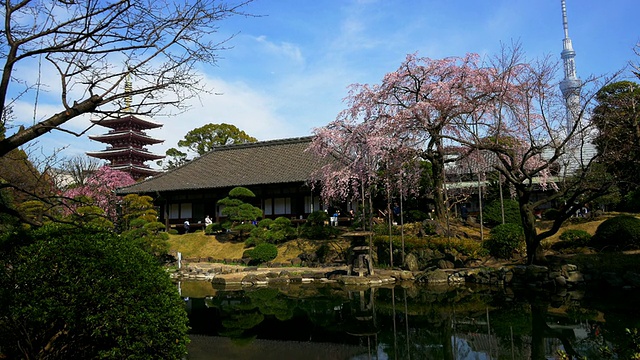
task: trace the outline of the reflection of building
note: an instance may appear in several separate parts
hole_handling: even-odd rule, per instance
[[[112,129],[108,133],[101,135],[92,135],[88,138],[110,145],[105,150],[94,152],[86,152],[89,156],[110,161],[109,166],[114,169],[129,172],[134,179],[138,179],[158,174],[159,170],[151,169],[148,165],[144,165],[145,161],[161,159],[165,156],[151,153],[144,147],[146,146],[163,142],[163,140],[156,139],[147,135],[144,130],[162,127],[161,124],[130,114],[124,116],[97,120],[92,120],[95,124]]]

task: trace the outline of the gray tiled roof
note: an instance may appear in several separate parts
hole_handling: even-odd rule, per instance
[[[316,158],[309,152],[305,151],[311,141],[312,137],[297,138],[267,141],[245,144],[221,146],[186,164],[125,188],[118,190],[120,194],[197,189],[207,189],[242,186],[308,181],[312,172],[320,166]]]

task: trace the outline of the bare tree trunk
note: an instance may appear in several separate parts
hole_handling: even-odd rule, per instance
[[[529,203],[527,197],[520,198],[520,212],[522,220],[522,224],[524,232],[526,247],[527,265],[536,264],[544,264],[546,261],[542,247],[540,245],[540,241],[537,236],[536,221],[535,215],[533,209]]]
[[[392,219],[390,191],[389,187],[387,185],[387,214],[388,218],[389,236],[389,240],[390,262],[390,267],[393,268],[393,247],[392,226]]]

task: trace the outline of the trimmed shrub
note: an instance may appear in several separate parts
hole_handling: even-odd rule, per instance
[[[291,220],[285,217],[279,217],[274,220],[270,219],[264,219],[259,222],[256,228],[251,231],[249,239],[245,243],[246,246],[253,246],[265,242],[275,244],[296,238],[296,232],[292,225]]]
[[[224,229],[224,227],[219,223],[212,223],[205,228],[205,234],[207,235],[211,235],[222,232]]]
[[[621,215],[609,219],[600,224],[591,240],[590,245],[595,248],[599,249],[616,250],[624,250],[640,248],[640,219],[630,215]]]
[[[266,240],[267,242],[275,244],[290,240],[296,237],[296,232],[292,225],[291,220],[285,217],[277,217],[273,222],[269,224],[268,228],[268,232],[266,234]]]
[[[543,212],[543,219],[548,220],[555,220],[560,215],[560,211],[556,209],[552,208],[548,209]]]
[[[329,221],[329,216],[325,211],[319,210],[312,213],[308,216],[307,220],[301,228],[301,236],[307,239],[317,240],[329,238],[337,233],[337,228],[327,225]]]
[[[567,230],[562,233],[559,238],[560,240],[572,243],[576,246],[584,246],[588,245],[589,241],[590,241],[592,236],[587,232],[583,230],[571,229],[572,230]]]
[[[389,225],[387,221],[384,221],[386,222],[375,224],[373,226],[373,232],[377,235],[389,235]],[[401,229],[399,225],[391,225],[391,231],[392,235],[400,235],[401,233]]]
[[[583,230],[571,229],[572,230],[567,230],[562,233],[559,238],[559,241],[550,245],[550,248],[557,251],[562,251],[568,249],[582,248],[589,245],[592,236],[587,232]]]
[[[155,258],[126,237],[102,230],[52,224],[33,231],[0,235],[0,243],[6,245],[1,249],[0,304],[0,341],[1,357],[9,359],[181,359],[186,356],[188,337],[188,319],[183,300],[168,275]],[[29,339],[29,344],[25,347],[25,339]],[[18,244],[9,248],[6,244]]]
[[[429,214],[425,212],[418,210],[410,210],[405,212],[404,222],[407,223],[417,222],[421,222],[427,219],[429,219]]]
[[[245,251],[244,255],[246,255],[252,259],[251,264],[257,264],[267,262],[272,260],[276,258],[278,253],[277,247],[275,245],[267,243],[262,243],[257,245],[252,249]]]
[[[487,223],[490,226],[496,226],[502,224],[502,214],[500,200],[495,200],[488,204],[483,210],[483,221]],[[509,199],[503,200],[505,224],[513,224],[522,225],[522,220],[520,214],[519,205],[517,201]]]
[[[524,250],[524,234],[523,229],[521,226],[514,224],[503,224],[497,226],[491,230],[489,239],[484,242],[483,245],[489,252],[494,257],[505,259],[509,259],[513,257],[514,252],[518,252]]]

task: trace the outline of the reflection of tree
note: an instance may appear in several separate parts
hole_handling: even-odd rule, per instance
[[[272,315],[280,321],[290,320],[293,316],[293,312],[294,308],[292,300],[282,296],[278,296],[280,292],[276,289],[268,288],[264,288],[249,292],[246,295],[251,299],[251,303],[257,306],[261,314],[266,315]]]
[[[625,327],[631,327],[628,314],[632,313],[635,302],[630,298],[629,307],[606,308],[607,323],[602,323],[602,312],[595,306],[568,296],[550,305],[547,294],[519,290],[515,296],[505,297],[488,288],[460,289],[413,288],[403,289],[382,288],[347,291],[328,286],[320,289],[303,287],[281,289],[265,288],[240,292],[218,292],[216,297],[208,300],[208,306],[219,310],[218,334],[231,337],[236,341],[250,341],[257,336],[264,339],[330,342],[359,344],[370,349],[370,356],[384,356],[381,351],[391,359],[419,359],[424,358],[455,359],[482,354],[498,358],[522,358],[543,359],[561,348],[569,356],[586,356],[590,359],[603,357],[599,347],[615,344],[625,346],[630,337],[625,331]],[[576,331],[588,330],[587,322],[600,325],[597,336],[576,336]]]
[[[546,359],[545,355],[545,338],[557,338],[562,342],[564,349],[567,355],[578,358],[579,356],[573,346],[574,334],[572,331],[568,334],[565,332],[555,329],[550,328],[547,322],[549,305],[549,303],[538,299],[531,299],[531,322],[532,326],[531,339],[531,360]]]

